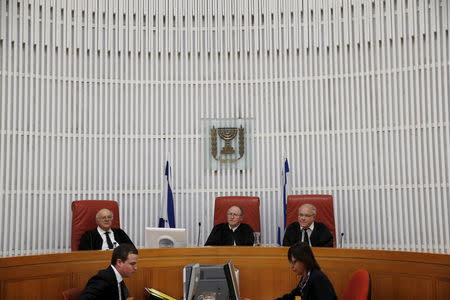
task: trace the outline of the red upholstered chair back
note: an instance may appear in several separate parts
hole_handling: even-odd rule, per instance
[[[340,299],[343,300],[370,300],[371,295],[370,278],[368,271],[364,270],[356,270],[352,275],[349,282],[346,287]]]
[[[316,221],[324,223],[330,231],[333,236],[333,242],[334,248],[336,245],[336,240],[335,223],[333,203],[333,199],[332,195],[289,195],[287,201],[287,209],[286,222],[287,226],[294,222],[298,221],[298,209],[301,205],[306,204],[310,204],[314,205],[317,209]]]
[[[119,208],[117,201],[105,200],[82,200],[78,201],[72,201],[72,226],[71,247],[73,252],[78,250],[80,240],[82,235],[87,231],[95,229],[97,226],[95,218],[97,212],[101,209],[106,208],[112,211],[114,215],[112,227],[115,228],[120,228]]]
[[[245,223],[252,227],[255,232],[260,232],[260,201],[259,197],[239,196],[223,196],[221,197],[216,197],[215,201],[214,218],[214,225],[227,222],[227,212],[228,208],[234,205],[241,207],[244,211],[243,223]]]
[[[81,288],[71,288],[62,292],[63,300],[77,300],[81,293],[83,289]]]

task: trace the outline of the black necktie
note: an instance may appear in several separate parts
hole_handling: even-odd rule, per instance
[[[109,232],[110,233],[109,231],[105,232],[106,238],[106,239],[108,246],[109,249],[113,249],[113,247],[114,249],[113,244],[109,236]]]
[[[121,296],[122,300],[126,300],[129,296],[129,293],[124,281],[122,280],[120,283]]]
[[[303,229],[304,237],[303,241],[309,245],[310,245],[310,242],[307,230],[307,228],[305,228]]]

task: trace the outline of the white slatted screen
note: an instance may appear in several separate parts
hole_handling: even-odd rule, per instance
[[[81,199],[111,199],[119,201],[122,225],[137,245],[144,245],[144,226],[156,226],[164,160],[170,151],[172,158],[177,224],[189,228],[189,244],[196,245],[197,223],[202,221],[201,240],[203,244],[212,226],[213,201],[216,195],[258,195],[261,199],[263,243],[275,243],[275,213],[280,207],[280,172],[283,153],[289,157],[293,178],[293,193],[328,193],[334,195],[337,232],[344,232],[343,247],[374,249],[390,249],[450,253],[449,213],[450,209],[450,108],[449,82],[450,60],[449,31],[450,21],[449,0],[344,1],[252,0],[63,0],[1,0],[0,5],[0,232],[0,255],[5,256],[69,251],[70,243],[71,201]],[[215,172],[205,170],[201,118],[253,118],[254,140],[252,170]]]

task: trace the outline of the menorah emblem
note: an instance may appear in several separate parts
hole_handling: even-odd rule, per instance
[[[245,148],[244,141],[245,131],[241,124],[240,128],[230,127],[215,128],[214,126],[210,129],[211,149],[211,154],[214,159],[222,163],[233,163],[239,160],[244,156]],[[236,154],[236,151],[231,144],[234,139],[238,134],[238,139],[239,151],[238,156],[232,154]],[[217,136],[219,136],[225,143],[224,147],[222,148],[220,152],[223,156],[218,155],[218,145]]]
[[[238,131],[238,128],[218,128],[218,134],[221,139],[224,140],[225,144],[223,148],[221,150],[221,154],[234,154],[235,152],[234,148],[232,147],[231,142],[236,136]]]

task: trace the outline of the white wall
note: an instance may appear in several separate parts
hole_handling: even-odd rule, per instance
[[[280,206],[280,172],[283,153],[289,157],[293,178],[293,193],[329,193],[334,195],[337,232],[345,232],[343,247],[374,249],[390,249],[450,253],[449,213],[450,141],[449,74],[450,64],[449,27],[449,1],[399,1],[197,0],[184,1],[110,0],[0,0],[0,232],[0,256],[67,251],[70,247],[70,202],[79,199],[113,199],[119,201],[123,227],[138,245],[143,245],[143,227],[156,225],[164,161],[169,151],[172,156],[177,224],[189,228],[189,243],[195,245],[198,221],[203,223],[201,241],[205,241],[212,226],[213,201],[216,195],[258,195],[261,199],[263,243],[275,243],[276,212]],[[213,172],[205,170],[201,118],[253,118],[253,169],[241,172],[235,171]]]

